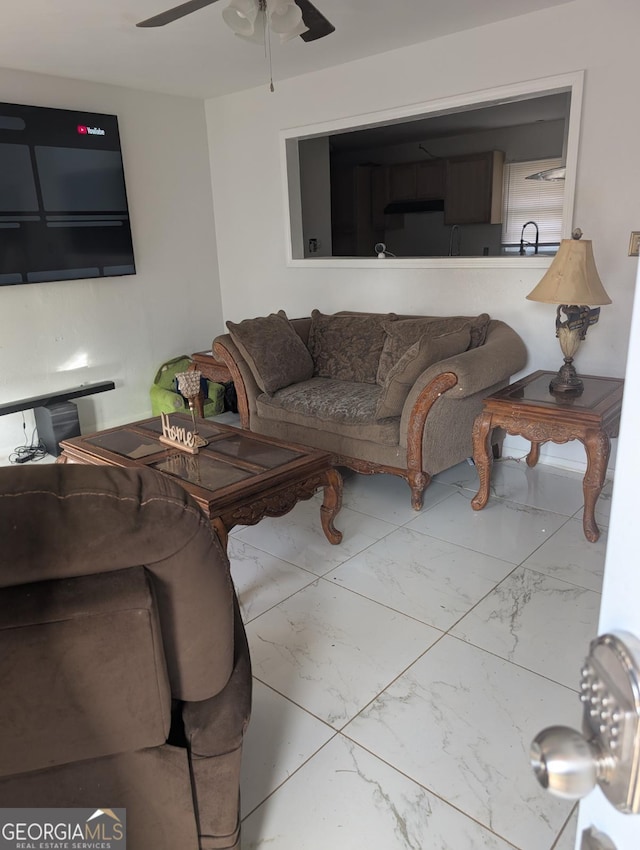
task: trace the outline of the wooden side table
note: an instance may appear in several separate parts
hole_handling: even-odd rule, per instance
[[[200,371],[205,379],[218,383],[225,383],[232,380],[231,374],[224,362],[216,358],[212,351],[205,351],[197,352],[191,355],[193,363],[188,367],[188,371]],[[203,417],[204,400],[201,393],[195,398],[195,404],[196,412],[201,419]]]
[[[474,422],[473,435],[473,455],[480,481],[479,489],[471,503],[474,510],[482,510],[489,498],[492,457],[490,439],[494,427],[503,427],[509,434],[522,436],[531,442],[531,448],[526,460],[528,467],[534,467],[538,461],[541,445],[546,442],[564,443],[577,438],[584,444],[587,456],[587,467],[583,482],[584,501],[583,526],[586,538],[591,542],[597,541],[600,535],[594,516],[596,503],[604,484],[610,449],[610,438],[618,435],[624,383],[622,379],[592,376],[580,376],[584,382],[584,391],[580,396],[570,397],[552,395],[549,391],[549,383],[555,372],[537,371],[483,400],[483,409]]]

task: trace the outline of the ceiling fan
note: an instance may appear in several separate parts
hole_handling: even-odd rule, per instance
[[[335,28],[309,0],[231,0],[230,4],[223,12],[223,19],[237,35],[253,41],[263,39],[265,22],[268,21],[269,27],[285,41],[297,35],[307,42],[322,38],[333,32]],[[217,0],[188,0],[188,1],[136,24],[137,27],[160,27],[217,2]],[[261,34],[259,17],[263,19],[263,29]]]

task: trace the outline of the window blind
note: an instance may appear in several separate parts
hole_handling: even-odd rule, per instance
[[[502,244],[519,244],[523,225],[528,221],[535,221],[539,229],[539,243],[560,243],[562,236],[562,220],[564,193],[564,181],[526,180],[527,176],[540,171],[560,166],[563,162],[558,158],[531,161],[506,163],[504,169]],[[533,242],[535,238],[535,230],[531,225],[524,236],[527,241]]]

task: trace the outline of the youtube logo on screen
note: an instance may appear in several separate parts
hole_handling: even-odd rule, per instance
[[[85,135],[105,135],[105,130],[101,128],[97,127],[91,127],[84,125],[77,125],[77,130],[78,134]]]

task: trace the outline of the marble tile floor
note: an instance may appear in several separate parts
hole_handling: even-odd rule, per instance
[[[344,543],[334,548],[324,538],[319,523],[319,498],[301,503],[287,516],[233,531],[228,550],[251,649],[254,678],[254,714],[245,740],[242,789],[242,849],[309,850],[573,850],[576,819],[573,803],[554,799],[539,788],[529,766],[529,742],[541,728],[558,723],[580,727],[579,672],[590,639],[596,635],[611,489],[608,482],[597,507],[602,539],[591,545],[583,537],[581,475],[538,464],[534,470],[508,459],[494,464],[491,500],[482,512],[473,512],[469,503],[477,488],[475,468],[464,463],[438,476],[427,490],[421,513],[411,510],[408,485],[395,477],[346,475],[343,507],[336,524],[344,531]]]

